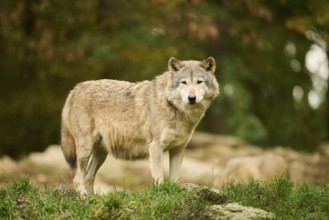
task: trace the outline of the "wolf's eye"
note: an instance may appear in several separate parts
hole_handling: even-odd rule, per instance
[[[185,81],[181,81],[182,84],[186,85],[188,83]]]
[[[200,84],[204,82],[201,80],[199,80],[198,79],[197,84]]]

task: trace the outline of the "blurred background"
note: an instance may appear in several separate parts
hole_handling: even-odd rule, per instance
[[[218,134],[234,135],[250,143],[265,147],[278,146],[285,146],[304,151],[311,151],[317,148],[320,143],[329,139],[328,47],[329,39],[329,2],[325,0],[280,0],[276,1],[254,0],[222,0],[212,1],[190,0],[157,0],[145,1],[82,0],[78,1],[50,0],[0,0],[0,155],[8,155],[14,158],[19,158],[32,151],[41,151],[51,144],[58,144],[60,140],[60,115],[66,96],[76,83],[87,80],[106,78],[134,81],[149,79],[167,70],[167,62],[171,56],[181,59],[204,59],[212,55],[217,61],[216,75],[221,85],[221,93],[207,113],[197,130]]]

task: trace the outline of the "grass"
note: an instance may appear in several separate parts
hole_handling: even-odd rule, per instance
[[[251,180],[247,183],[243,184],[231,184],[224,187],[224,190],[230,202],[237,201],[244,205],[258,207],[276,214],[277,219],[329,219],[329,185],[328,183],[317,186],[305,184],[295,185],[284,177],[280,177],[266,184],[262,184],[257,181]]]
[[[115,191],[103,196],[97,195],[93,195],[83,199],[70,188],[57,189],[53,187],[39,187],[30,182],[29,178],[25,177],[13,181],[0,187],[0,219],[205,219],[204,211],[207,206],[214,204],[221,204],[233,202],[237,202],[243,205],[251,206],[275,213],[277,219],[327,219],[329,215],[329,184],[324,184],[320,186],[308,185],[294,185],[290,181],[283,177],[278,178],[268,183],[263,184],[253,180],[243,184],[228,184],[222,188],[223,194],[214,194],[202,188],[195,190],[188,190],[173,182],[166,182],[161,185],[153,184],[144,190],[136,191]]]

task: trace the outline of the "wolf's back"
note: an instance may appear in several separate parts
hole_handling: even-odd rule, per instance
[[[72,92],[71,92],[68,97],[66,101],[62,112],[61,131],[61,144],[63,153],[66,160],[71,168],[74,169],[76,168],[76,147],[74,139],[69,129],[68,123],[69,121],[69,114],[71,106],[72,98]]]

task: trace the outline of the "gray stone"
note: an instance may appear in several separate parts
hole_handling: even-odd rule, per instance
[[[213,205],[209,207],[206,211],[205,215],[211,219],[218,220],[242,220],[261,219],[274,219],[275,215],[273,213],[267,212],[261,209],[250,207],[243,206],[237,203],[227,203],[229,204],[221,205]]]

